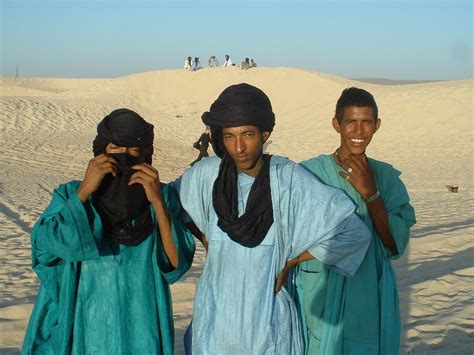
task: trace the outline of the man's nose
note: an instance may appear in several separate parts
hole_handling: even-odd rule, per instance
[[[363,122],[358,122],[356,125],[356,131],[358,134],[362,134],[364,131]]]
[[[245,143],[243,139],[241,138],[237,138],[236,141],[236,151],[239,153],[243,153],[241,152],[245,151]]]
[[[119,147],[115,148],[115,153],[120,153],[118,154],[124,153],[128,153],[127,150],[127,148],[125,147]]]

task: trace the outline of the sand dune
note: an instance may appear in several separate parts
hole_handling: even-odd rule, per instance
[[[18,353],[37,288],[37,279],[31,268],[29,233],[34,223],[50,200],[51,192],[58,184],[71,179],[81,179],[91,155],[91,145],[97,122],[115,108],[126,107],[135,110],[155,125],[155,163],[163,181],[170,181],[180,175],[197,154],[191,145],[204,128],[199,118],[225,86],[245,81],[261,87],[271,98],[278,122],[266,148],[268,152],[287,156],[297,161],[334,150],[339,142],[330,125],[336,100],[344,87],[353,86],[365,87],[374,94],[378,102],[382,125],[370,148],[369,155],[390,162],[401,171],[417,212],[418,223],[413,230],[411,244],[405,256],[397,262],[403,326],[402,352],[413,354],[436,353],[473,354],[474,315],[472,279],[474,275],[473,140],[473,80],[436,82],[408,85],[380,85],[358,82],[321,73],[288,68],[257,68],[246,71],[235,68],[208,68],[195,72],[168,70],[143,73],[112,79],[69,79],[0,77],[0,259],[0,353]],[[182,353],[181,337],[191,316],[194,286],[204,262],[204,252],[199,249],[193,267],[180,282],[173,286],[177,353]],[[445,186],[454,181],[461,186],[458,194],[450,193]]]

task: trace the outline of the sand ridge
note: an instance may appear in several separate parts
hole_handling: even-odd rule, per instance
[[[379,85],[359,82],[322,73],[290,68],[268,68],[260,67],[245,71],[235,68],[208,68],[195,72],[176,70],[155,71],[108,79],[73,79],[0,77],[0,285],[0,353],[17,353],[21,345],[38,283],[31,266],[29,234],[35,222],[50,200],[52,191],[57,185],[72,179],[82,179],[88,160],[92,158],[91,146],[97,123],[114,108],[126,107],[134,110],[155,125],[155,147],[154,164],[159,170],[162,181],[171,181],[181,174],[199,153],[191,146],[204,128],[200,118],[224,87],[245,81],[263,89],[271,99],[277,122],[266,148],[269,153],[287,156],[297,161],[333,151],[337,147],[338,139],[330,124],[336,101],[344,87],[353,86],[365,88],[373,93],[378,103],[382,126],[376,134],[368,151],[369,156],[389,162],[401,171],[417,213],[418,224],[414,227],[408,252],[395,264],[398,273],[403,330],[402,352],[415,354],[440,353],[472,354],[474,329],[473,282],[474,270],[473,141],[473,80],[435,82],[409,85]],[[194,287],[205,260],[205,252],[199,247],[192,269],[172,289],[173,296],[177,354],[183,354],[182,336],[192,314]],[[460,185],[459,194],[450,193],[445,186],[454,181]]]

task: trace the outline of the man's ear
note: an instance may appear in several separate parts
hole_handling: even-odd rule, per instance
[[[376,121],[375,128],[375,133],[380,127],[381,123],[381,119],[378,118]]]
[[[334,129],[335,129],[337,133],[340,133],[340,127],[338,119],[335,117],[333,117],[332,121],[332,125]]]
[[[270,137],[271,133],[270,131],[263,131],[262,133],[263,143],[265,143],[268,139]]]

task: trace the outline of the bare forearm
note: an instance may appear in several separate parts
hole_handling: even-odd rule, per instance
[[[153,206],[156,212],[157,219],[158,223],[158,227],[161,238],[162,244],[166,254],[172,266],[175,268],[178,266],[178,252],[175,244],[173,238],[171,227],[171,222],[169,214],[164,202],[165,201],[161,201],[153,202]]]
[[[388,217],[388,213],[383,202],[382,198],[379,197],[375,200],[367,204],[368,210],[375,228],[383,244],[390,250],[393,255],[397,255],[398,253],[397,247],[394,239],[392,235],[390,230]]]
[[[311,260],[316,258],[307,251],[305,251],[297,257],[293,259],[288,261],[283,269],[279,274],[277,277],[275,284],[275,293],[279,292],[282,286],[286,281],[287,275],[290,269],[295,266],[301,262]]]
[[[305,251],[296,258],[293,259],[288,262],[288,268],[290,268],[304,261],[312,260],[316,258],[308,251]]]

